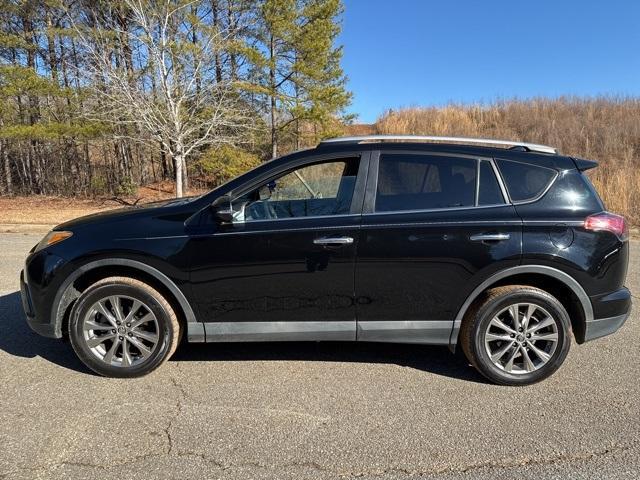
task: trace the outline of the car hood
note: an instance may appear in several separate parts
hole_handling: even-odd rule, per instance
[[[191,204],[197,197],[183,197],[185,198],[158,201],[140,205],[134,205],[84,216],[56,225],[55,230],[72,230],[86,226],[99,224],[103,224],[140,217],[155,216],[174,211],[174,209]]]

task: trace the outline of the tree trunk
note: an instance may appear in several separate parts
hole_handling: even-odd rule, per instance
[[[180,199],[183,195],[183,156],[182,149],[178,148],[173,156],[174,160],[176,183],[176,197]]]
[[[5,181],[6,193],[12,196],[13,192],[11,170],[10,162],[9,158],[7,145],[3,143],[0,143],[0,147],[2,151],[2,158]]]
[[[56,52],[55,41],[52,31],[54,26],[51,17],[50,7],[46,7],[47,40],[47,44],[49,59],[49,64],[51,77],[55,84],[58,85],[58,64],[56,56]]]
[[[235,15],[233,9],[233,2],[229,0],[227,3],[228,26],[230,33],[230,38],[233,44],[237,38],[237,31]],[[238,78],[237,71],[237,58],[236,56],[235,45],[231,50],[229,54],[230,68],[230,76],[231,80],[235,82]]]
[[[221,84],[222,80],[222,69],[221,60],[219,52],[219,48],[216,48],[214,56],[215,72],[216,82]],[[212,20],[214,29],[219,29],[219,11],[218,0],[212,0],[211,4],[212,12]]]
[[[198,42],[196,26],[196,22],[194,20],[191,25],[191,41],[194,48],[194,52],[196,52],[198,47]],[[198,72],[195,79],[196,85],[196,94],[199,98],[200,95],[202,82],[200,72]],[[191,7],[191,14],[195,20],[198,16],[198,6],[194,4]],[[196,56],[194,53],[194,63],[193,67],[195,71],[197,64]],[[155,91],[155,85],[154,88]]]
[[[183,189],[184,193],[187,193],[189,186],[188,176],[188,172],[186,163],[186,159],[183,155],[182,160],[182,169]]]
[[[270,40],[270,65],[269,69],[270,87],[270,111],[272,158],[276,158],[278,150],[277,140],[276,110],[276,102],[275,59],[274,38],[271,35]]]
[[[170,174],[169,169],[169,165],[167,161],[167,157],[165,148],[164,144],[160,141],[160,151],[162,170],[162,180],[169,178]]]

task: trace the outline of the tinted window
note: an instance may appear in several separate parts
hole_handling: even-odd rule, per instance
[[[446,156],[427,155],[383,154],[380,158],[375,211],[387,211],[433,209],[473,206],[475,202],[475,191],[477,160]]]
[[[513,201],[520,201],[533,199],[542,194],[556,175],[555,171],[544,167],[516,162],[503,160],[498,160],[498,165],[507,187],[510,196]]]
[[[484,160],[480,162],[480,175],[479,184],[478,205],[493,205],[505,203],[501,190],[493,169],[489,161]]]
[[[233,201],[234,222],[239,222],[312,216],[347,214],[350,210],[358,168],[359,159],[345,159],[345,160],[325,162],[302,167],[269,181],[252,191]]]

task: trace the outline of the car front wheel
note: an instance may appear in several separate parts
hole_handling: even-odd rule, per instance
[[[463,321],[460,337],[463,350],[467,358],[476,369],[491,381],[505,385],[528,385],[542,380],[553,374],[564,361],[568,353],[571,341],[571,326],[569,317],[565,309],[558,300],[547,292],[537,288],[526,286],[506,286],[492,289],[469,309]]]
[[[71,343],[80,360],[88,367],[100,375],[115,377],[137,377],[149,373],[158,367],[172,355],[177,346],[180,335],[180,327],[174,311],[165,298],[155,289],[141,281],[126,277],[111,277],[99,281],[84,291],[74,306],[69,323],[69,334]]]

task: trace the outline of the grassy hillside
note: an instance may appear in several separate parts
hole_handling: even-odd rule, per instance
[[[497,102],[486,106],[467,106],[455,105],[439,108],[408,108],[387,112],[370,128],[371,133],[390,134],[454,135],[459,136],[486,137],[542,143],[558,147],[561,153],[599,161],[599,167],[589,173],[609,210],[625,215],[632,224],[640,226],[640,98],[598,98],[594,99],[560,98]]]

